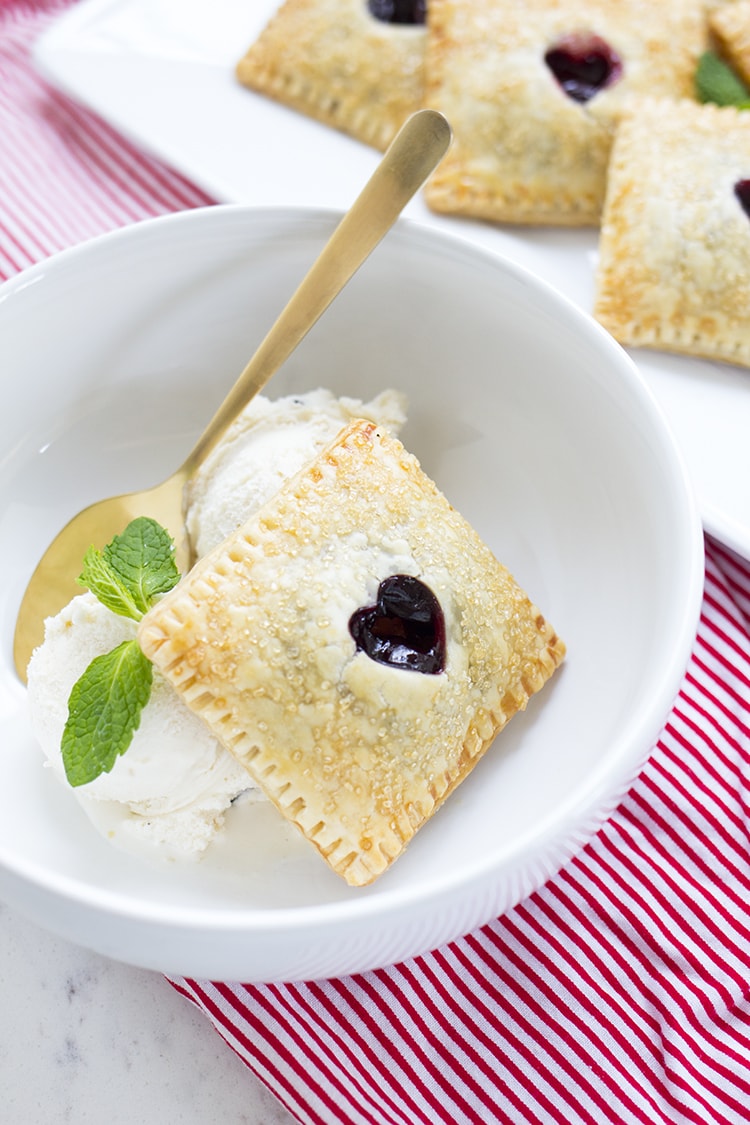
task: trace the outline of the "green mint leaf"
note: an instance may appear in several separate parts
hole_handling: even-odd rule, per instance
[[[112,651],[93,659],[71,691],[61,747],[64,767],[69,784],[74,787],[86,784],[112,769],[117,757],[126,751],[140,723],[140,716],[150,697],[153,674],[152,666],[134,639],[122,643]],[[180,575],[175,563],[173,542],[167,531],[151,518],[139,517],[133,521],[101,551],[91,546],[86,553],[79,581],[90,589],[104,606],[116,614],[138,620],[147,612],[157,595],[167,592],[178,582]]]
[[[117,536],[104,549],[102,553],[105,561],[131,595],[141,614],[147,612],[157,595],[168,591],[176,584],[180,576],[174,559],[174,544],[167,531],[151,518],[139,517],[131,522],[122,534]]]
[[[736,106],[743,109],[750,98],[750,91],[730,67],[714,52],[708,51],[703,53],[699,60],[695,78],[696,93],[699,101],[715,103],[721,106]]]
[[[89,589],[106,608],[119,615],[138,620],[142,615],[142,611],[130,592],[104,557],[102,552],[90,546],[84,558],[83,569],[78,581]]]
[[[90,589],[102,604],[116,614],[138,620],[147,612],[157,595],[166,592],[176,584],[180,576],[175,563],[173,542],[167,531],[151,518],[139,517],[133,521],[100,552],[91,546],[86,554],[79,582]]]
[[[139,724],[142,710],[150,698],[153,671],[151,664],[141,651],[135,639],[123,642],[109,653],[95,658],[73,687],[69,700],[68,717],[62,737],[62,756],[67,780],[71,786],[76,787],[89,783],[102,774],[111,770],[118,756],[126,751]]]

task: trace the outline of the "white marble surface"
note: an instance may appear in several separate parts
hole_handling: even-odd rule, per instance
[[[4,1125],[101,1125],[207,1125],[213,1121],[236,1125],[290,1125],[295,1120],[252,1074],[216,1033],[209,1021],[173,990],[160,975],[116,963],[68,943],[35,926],[7,906],[0,904],[0,1119]]]

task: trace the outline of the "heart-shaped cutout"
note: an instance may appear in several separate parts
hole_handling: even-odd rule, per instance
[[[736,182],[734,186],[734,193],[745,213],[750,217],[750,179],[744,179]]]
[[[380,584],[375,605],[359,608],[350,618],[349,629],[358,649],[379,663],[427,674],[439,674],[445,669],[446,639],[444,616],[439,602],[431,590],[417,578],[407,575],[395,575],[383,580]]]
[[[616,81],[622,73],[622,64],[616,53],[601,37],[588,32],[575,32],[561,38],[544,54],[545,61],[565,93],[572,99],[579,102],[587,102],[602,89]]]
[[[382,22],[400,24],[412,24],[421,25],[426,23],[427,0],[368,0],[368,7],[370,12],[374,17]]]

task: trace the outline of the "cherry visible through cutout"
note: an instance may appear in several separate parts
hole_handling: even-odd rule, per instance
[[[368,7],[370,12],[374,17],[383,22],[399,24],[426,24],[427,0],[368,0]]]
[[[372,659],[380,663],[427,674],[439,674],[445,669],[446,639],[444,617],[438,600],[429,588],[417,578],[406,575],[394,575],[380,582],[376,604],[358,609],[350,618],[349,629],[359,651],[363,651]]]
[[[604,88],[614,83],[622,74],[622,64],[618,56],[604,40],[592,33],[577,32],[563,37],[548,49],[544,57],[547,65],[566,94],[572,99],[582,103],[588,101]]]
[[[736,182],[734,186],[734,192],[739,202],[746,214],[750,217],[750,179],[744,179]]]

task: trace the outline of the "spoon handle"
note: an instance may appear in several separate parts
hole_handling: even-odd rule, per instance
[[[188,479],[196,470],[240,411],[263,387],[293,351],[395,222],[402,210],[434,169],[449,147],[452,134],[447,120],[438,111],[423,109],[410,116],[395,137],[372,176],[339,224],[330,239],[241,374],[182,466],[182,471]]]

